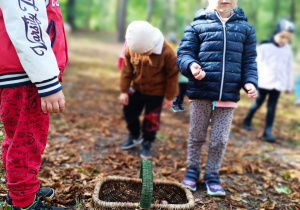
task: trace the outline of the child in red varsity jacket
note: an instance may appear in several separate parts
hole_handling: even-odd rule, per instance
[[[47,205],[42,202],[42,196],[51,197],[55,196],[52,188],[40,188],[40,183],[37,177],[42,161],[41,155],[45,148],[47,141],[50,113],[62,113],[65,108],[65,99],[62,91],[61,76],[67,62],[67,47],[60,8],[57,0],[36,1],[26,0],[0,0],[0,105],[0,115],[6,134],[2,144],[2,153],[3,165],[5,172],[5,178],[9,192],[7,196],[8,204],[13,204],[13,210],[26,209],[63,209],[61,208],[53,208]]]

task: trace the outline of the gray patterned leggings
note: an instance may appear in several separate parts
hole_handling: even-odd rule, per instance
[[[215,110],[212,110],[212,100],[197,100],[190,103],[190,129],[189,133],[188,154],[187,160],[188,162],[188,167],[196,167],[200,171],[202,147],[206,140],[207,132],[209,124],[211,118],[211,123],[210,142],[208,155],[208,159],[205,170],[207,174],[214,173],[219,173],[222,161],[227,145],[230,132],[230,128],[232,121],[234,109],[232,108],[228,108],[216,107]]]

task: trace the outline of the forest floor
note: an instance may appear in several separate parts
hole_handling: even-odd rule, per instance
[[[101,179],[109,175],[115,175],[129,177],[138,177],[140,164],[140,147],[125,151],[121,150],[120,146],[128,136],[122,113],[122,107],[118,101],[119,90],[118,88],[120,73],[117,67],[119,54],[122,48],[122,44],[111,42],[110,36],[101,36],[97,33],[85,34],[81,32],[69,36],[69,63],[65,71],[63,81],[64,91],[67,102],[67,109],[63,115],[51,115],[48,143],[43,155],[43,161],[39,175],[41,186],[52,186],[57,191],[53,200],[49,202],[54,206],[62,206],[68,209],[86,209],[90,207],[95,184]],[[277,209],[300,210],[300,116],[299,107],[294,106],[295,96],[282,94],[279,104],[274,130],[277,140],[274,144],[267,143],[261,138],[266,109],[262,107],[256,115],[254,121],[254,131],[248,132],[242,129],[242,121],[252,101],[242,94],[242,99],[235,113],[228,145],[220,173],[221,180],[227,193],[225,197],[214,197],[208,196],[203,183],[199,182],[197,191],[193,194],[196,200],[196,209]],[[184,176],[186,165],[189,119],[188,102],[186,97],[185,106],[188,110],[181,113],[174,113],[169,110],[163,110],[161,120],[161,127],[153,147],[153,168],[154,178],[181,182]],[[3,177],[3,170],[1,170],[0,206],[5,206],[4,201],[7,191]],[[202,166],[203,172],[207,160],[208,144],[203,149]],[[4,136],[3,128],[0,135]],[[202,173],[200,181],[204,180]]]

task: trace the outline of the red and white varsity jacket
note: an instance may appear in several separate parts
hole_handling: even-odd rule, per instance
[[[58,0],[0,0],[0,88],[11,87],[33,83],[35,84],[41,97],[53,94],[63,89],[59,81],[66,65],[68,59],[67,46],[63,22]]]

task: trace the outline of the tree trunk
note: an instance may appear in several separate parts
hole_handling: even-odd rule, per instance
[[[296,1],[295,0],[291,0],[291,19],[294,23],[296,20]]]
[[[121,0],[117,0],[116,3],[116,16],[117,16],[115,24],[116,24],[118,30],[118,24],[120,12],[120,8],[121,2],[120,4]]]
[[[70,25],[73,28],[71,29],[75,29],[75,9],[76,1],[74,0],[68,0],[67,5],[67,21]]]
[[[250,14],[251,22],[254,28],[256,27],[257,23],[257,13],[258,15],[257,2],[255,1],[251,1],[251,7],[250,5],[251,11],[251,16]]]
[[[163,25],[164,33],[166,34],[168,31],[169,27],[170,11],[170,0],[165,0],[165,6],[164,4],[165,10],[165,15],[163,21]]]
[[[280,5],[280,0],[275,0],[274,3],[274,8],[273,19],[274,21],[272,22],[276,23],[277,22],[277,18],[279,13]]]
[[[172,3],[170,4],[171,10],[171,15],[170,13],[171,17],[170,15],[171,19],[170,21],[171,23],[170,22],[171,27],[171,31],[175,32],[176,33],[178,25],[177,24],[177,12],[176,14],[177,8],[177,2],[178,4],[177,0],[173,0],[171,1]]]
[[[92,10],[93,0],[88,0],[87,10],[86,23],[85,28],[86,30],[90,29],[90,25],[92,14]]]
[[[125,35],[125,31],[126,17],[127,4],[127,0],[121,0],[121,3],[118,15],[118,22],[117,26],[118,36],[118,41],[120,42],[124,42],[125,38],[124,39]]]
[[[154,0],[148,0],[148,8],[146,21],[149,22],[151,21],[152,14],[153,12]]]

